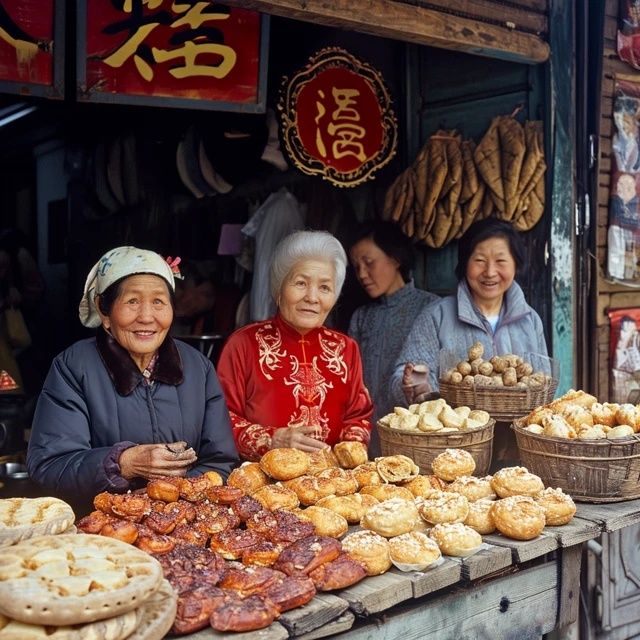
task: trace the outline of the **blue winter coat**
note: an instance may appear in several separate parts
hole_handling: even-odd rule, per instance
[[[167,337],[159,350],[152,385],[145,384],[141,373],[127,352],[107,333],[99,329],[96,338],[78,341],[54,359],[37,404],[27,455],[27,465],[31,478],[53,493],[90,497],[104,490],[124,490],[138,486],[144,482],[129,483],[119,475],[113,476],[109,455],[115,445],[126,442],[141,444],[186,441],[198,454],[198,462],[187,475],[196,475],[212,469],[226,477],[238,458],[232,435],[228,411],[212,363],[196,349]]]
[[[429,369],[429,380],[433,390],[437,392],[440,350],[445,349],[463,356],[474,342],[479,341],[484,345],[484,360],[492,356],[511,353],[522,356],[532,353],[548,355],[541,319],[534,309],[527,304],[521,287],[514,281],[506,293],[495,333],[486,319],[473,303],[466,281],[458,283],[457,294],[445,297],[426,307],[416,319],[397,360],[391,382],[393,396],[397,404],[404,406],[406,402],[402,389],[402,378],[405,362],[426,363]]]

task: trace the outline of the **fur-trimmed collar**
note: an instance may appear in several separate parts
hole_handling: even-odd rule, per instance
[[[129,354],[110,334],[101,327],[97,331],[96,340],[98,351],[113,382],[119,395],[128,396],[143,379],[142,374]],[[153,374],[153,379],[171,385],[177,385],[183,382],[183,368],[178,350],[172,338],[167,336],[158,351],[158,359]]]

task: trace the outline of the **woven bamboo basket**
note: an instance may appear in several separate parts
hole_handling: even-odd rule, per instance
[[[382,455],[388,455],[403,454],[412,459],[420,468],[422,474],[430,474],[432,460],[447,448],[457,448],[467,450],[472,456],[477,464],[473,475],[480,476],[487,475],[491,464],[494,428],[495,420],[490,419],[485,426],[474,430],[455,432],[440,435],[436,432],[428,433],[393,429],[378,422],[378,429]]]
[[[535,408],[549,402],[553,399],[557,387],[558,381],[554,379],[546,386],[540,389],[524,389],[505,387],[465,387],[460,385],[439,381],[439,387],[440,395],[453,407],[466,405],[473,409],[481,409],[487,411],[495,421],[503,421],[510,422],[527,414]]]
[[[601,440],[589,441],[551,437],[534,434],[525,430],[523,420],[515,420],[512,425],[515,433],[521,461],[531,472],[541,477],[546,486],[559,487],[578,501],[596,503],[616,502],[640,498],[640,433],[628,438],[613,440]]]

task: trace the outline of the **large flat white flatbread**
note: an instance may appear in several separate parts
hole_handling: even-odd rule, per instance
[[[168,632],[172,626],[175,619],[177,608],[177,594],[167,580],[163,580],[159,589],[148,598],[141,608],[143,613],[141,621],[136,629],[126,640],[161,640]]]
[[[32,624],[64,626],[96,621],[128,612],[141,605],[158,589],[163,578],[161,566],[155,558],[140,550],[116,539],[86,534],[62,534],[34,538],[0,550],[0,613],[11,619]]]
[[[0,547],[11,545],[23,540],[42,535],[57,534],[64,532],[72,526],[75,519],[75,515],[71,507],[64,501],[51,497],[41,498],[9,498],[0,500]]]
[[[12,620],[0,615],[0,640],[124,640],[131,636],[143,618],[144,608],[139,607],[132,611],[110,618],[81,625],[54,627],[52,626],[34,625]]]

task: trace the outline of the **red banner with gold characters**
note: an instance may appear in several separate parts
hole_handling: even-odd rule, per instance
[[[341,48],[326,48],[312,56],[307,66],[290,80],[284,78],[279,108],[285,145],[295,165],[304,173],[321,176],[338,186],[355,186],[373,177],[373,173],[389,162],[395,153],[397,141],[397,122],[391,107],[391,100],[380,73]]]
[[[47,86],[53,84],[54,64],[53,50],[54,38],[54,0],[0,0],[0,81],[6,81]]]
[[[168,104],[167,99],[190,101],[187,106],[199,108],[229,108],[240,104],[242,110],[265,110],[259,104],[263,98],[260,94],[266,69],[266,30],[261,28],[261,14],[208,1],[144,0],[83,0],[79,30],[84,30],[84,51],[79,52],[79,69],[84,72],[79,91],[79,99],[118,102],[137,102],[141,104]]]

